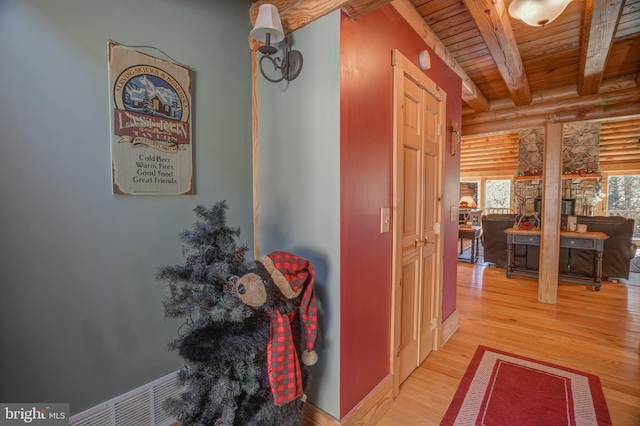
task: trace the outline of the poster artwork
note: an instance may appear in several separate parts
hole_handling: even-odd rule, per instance
[[[109,79],[112,129],[111,142],[113,194],[134,195],[175,195],[192,194],[192,151],[190,73],[189,68],[149,56],[113,42],[109,42]]]

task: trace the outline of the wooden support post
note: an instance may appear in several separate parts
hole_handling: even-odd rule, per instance
[[[252,164],[253,186],[253,222],[254,232],[253,237],[254,245],[253,249],[254,255],[254,259],[260,258],[260,244],[259,235],[260,231],[259,224],[259,177],[258,158],[259,154],[258,110],[258,79],[257,49],[261,43],[257,42],[254,38],[250,37],[249,43],[251,48],[252,80]]]
[[[555,304],[557,300],[557,294],[560,246],[562,179],[563,125],[559,123],[545,125],[545,132],[543,171],[544,180],[540,253],[539,266],[538,300],[544,303]]]

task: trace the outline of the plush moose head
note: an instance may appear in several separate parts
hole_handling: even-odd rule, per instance
[[[315,276],[313,265],[307,260],[286,252],[273,252],[255,261],[255,270],[235,280],[235,291],[242,302],[251,307],[264,310],[270,318],[270,337],[267,349],[267,360],[269,367],[269,378],[275,402],[278,406],[302,396],[301,374],[298,359],[298,351],[305,347],[300,358],[305,365],[314,365],[317,360],[317,355],[313,348],[317,332],[317,315],[313,287]],[[296,320],[300,321],[304,329],[304,344],[292,334],[291,323]],[[299,312],[300,318],[296,319]]]

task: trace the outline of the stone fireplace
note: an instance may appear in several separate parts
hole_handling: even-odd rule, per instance
[[[599,153],[600,123],[577,122],[564,125],[563,136],[563,165],[562,198],[574,206],[574,215],[594,215],[596,211],[596,205],[601,199],[602,178],[599,169]],[[536,199],[543,199],[543,164],[544,128],[535,128],[520,132],[518,148],[518,166],[517,175],[514,179],[513,203],[518,213],[536,211]]]

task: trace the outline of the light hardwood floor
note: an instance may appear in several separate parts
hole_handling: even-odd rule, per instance
[[[398,398],[377,426],[438,425],[445,412],[478,345],[483,345],[591,373],[599,376],[614,426],[640,425],[640,287],[604,282],[600,292],[595,292],[591,287],[560,283],[557,302],[556,306],[537,302],[537,283],[534,279],[520,277],[506,278],[504,269],[478,265],[458,263],[457,307],[460,315],[460,327],[439,351],[433,352],[403,384]]]

